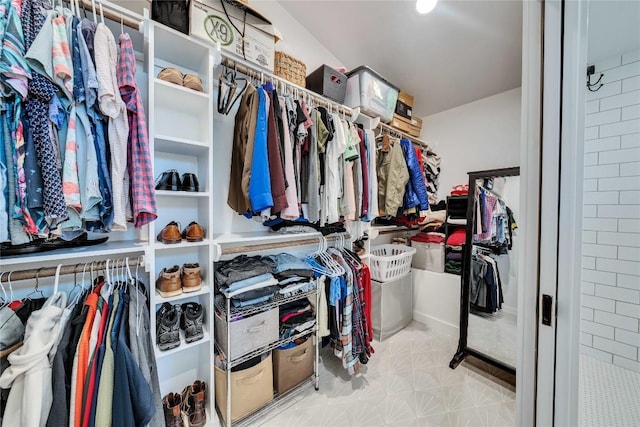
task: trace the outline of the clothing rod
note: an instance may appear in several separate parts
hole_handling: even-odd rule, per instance
[[[297,240],[283,242],[269,243],[245,246],[226,248],[222,249],[221,254],[224,255],[228,255],[265,250],[308,245],[317,245],[321,238],[309,238],[311,239]],[[337,240],[341,237],[343,237],[346,243],[352,237],[348,234],[344,234],[339,236],[330,236],[325,238],[328,240]]]
[[[348,107],[326,98],[314,92],[272,74],[252,67],[243,61],[226,56],[223,52],[221,64],[229,68],[232,68],[243,74],[248,75],[257,79],[263,78],[267,78],[272,81],[276,81],[294,90],[302,93],[306,95],[306,97],[312,99],[315,104],[339,111],[339,113],[348,115],[349,118],[353,118],[353,114],[354,110]]]
[[[420,146],[431,152],[431,147],[425,142],[419,139],[401,131],[381,122],[378,126],[383,132],[385,131],[392,135],[394,134],[410,141],[415,144]]]
[[[144,16],[141,15],[105,0],[94,0],[96,7],[95,12],[99,22],[100,11],[99,6],[100,2],[103,6],[103,16],[106,18],[118,23],[122,22],[123,25],[136,30],[137,31],[141,31],[143,27]],[[79,6],[86,11],[88,19],[92,19],[93,9],[91,0],[78,0]]]
[[[44,267],[37,269],[30,269],[7,271],[0,272],[0,283],[6,283],[10,280],[15,281],[25,280],[55,276],[57,267]],[[68,275],[76,273],[89,272],[93,269],[93,271],[106,269],[107,261],[90,262],[67,265],[63,265],[60,271],[60,275]],[[128,264],[130,267],[143,266],[142,257],[137,257],[128,259]],[[113,259],[109,261],[109,267],[116,267],[120,268],[124,266],[123,262],[127,259]]]

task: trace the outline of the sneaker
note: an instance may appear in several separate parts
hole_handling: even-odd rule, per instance
[[[179,321],[180,319],[179,306],[175,306],[165,302],[156,313],[156,322],[157,344],[161,351],[165,351],[180,346]]]
[[[188,425],[191,427],[202,427],[206,422],[206,415],[205,406],[207,389],[204,381],[197,380],[191,385],[186,387],[182,392],[182,410],[188,420]]]
[[[180,328],[184,330],[186,343],[190,343],[199,340],[203,338],[203,319],[204,311],[202,305],[194,302],[189,302],[182,304],[182,313],[180,321]]]
[[[170,393],[162,399],[166,427],[185,427],[185,424],[183,423],[182,404],[182,395],[177,393]]]

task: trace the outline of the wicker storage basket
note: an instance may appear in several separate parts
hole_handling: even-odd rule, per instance
[[[274,68],[274,74],[304,88],[306,84],[306,65],[301,61],[281,51],[275,51]]]

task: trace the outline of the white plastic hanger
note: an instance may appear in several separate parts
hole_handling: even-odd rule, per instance
[[[101,22],[104,26],[104,20],[103,7],[102,2],[99,3],[100,15]]]
[[[4,272],[0,272],[0,286],[2,290],[3,296],[3,300],[1,304],[0,303],[0,308],[5,307],[8,303],[8,296],[3,285],[2,284],[2,276],[6,273]]]
[[[62,267],[62,264],[58,264],[57,268],[56,266],[56,271],[54,281],[54,285],[53,296],[56,296],[58,292],[59,281],[60,271]]]
[[[95,0],[91,0],[92,5],[93,19],[94,23],[98,24],[97,23],[96,8],[95,4]]]

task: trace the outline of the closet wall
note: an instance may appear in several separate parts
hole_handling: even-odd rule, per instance
[[[640,48],[625,54],[595,62],[596,74],[603,73],[603,87],[596,92],[586,91],[584,182],[582,289],[581,308],[581,349],[584,354],[640,373],[640,178]]]
[[[441,157],[442,170],[439,179],[440,183],[438,197],[444,200],[453,185],[468,183],[467,171],[484,170],[519,166],[520,150],[520,129],[521,89],[517,88],[423,118],[423,125],[421,139],[428,142]]]
[[[423,127],[421,139],[429,142],[441,157],[441,171],[439,179],[439,199],[445,199],[454,184],[467,184],[469,171],[519,166],[520,150],[520,130],[521,88],[511,90],[423,118]],[[460,277],[455,275],[418,270],[414,270],[413,276],[414,288],[414,319],[424,323],[429,327],[444,333],[456,335],[459,327]],[[517,305],[517,288],[509,286],[509,295],[505,295],[505,306],[516,309]],[[513,209],[517,212],[518,183],[509,184],[509,194],[515,193],[510,200]],[[509,282],[515,281],[516,269],[509,274]],[[510,258],[516,259],[517,249],[510,253]]]

